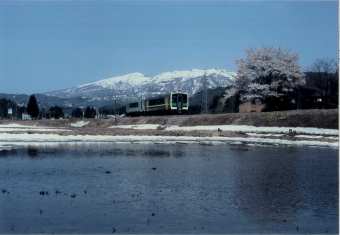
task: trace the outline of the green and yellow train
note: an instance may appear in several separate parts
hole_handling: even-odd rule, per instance
[[[189,103],[188,94],[180,92],[171,92],[171,93],[154,97],[143,99],[136,100],[132,102],[126,104],[126,112],[127,116],[134,116],[155,115],[163,115],[180,114],[184,114],[188,111]]]

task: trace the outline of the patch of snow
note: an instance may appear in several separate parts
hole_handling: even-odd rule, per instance
[[[223,131],[232,131],[248,133],[268,133],[285,134],[289,134],[289,130],[295,131],[295,133],[300,134],[307,134],[330,135],[338,136],[339,132],[338,130],[330,129],[308,128],[297,127],[292,128],[288,127],[258,127],[243,125],[222,125],[220,126],[203,126],[189,127],[185,127],[171,126],[171,128],[167,128],[167,130],[190,130],[194,129],[199,130],[217,130],[217,128],[219,128]]]
[[[62,131],[68,131],[68,130],[60,128],[49,127],[41,126],[35,126],[37,125],[30,126],[20,125],[22,124],[11,123],[13,124],[1,125],[0,126],[0,132],[4,132],[21,131],[57,131],[55,130]]]
[[[146,124],[142,125],[127,125],[111,126],[107,128],[122,129],[131,129],[148,130],[157,130],[157,128],[161,125],[155,124]],[[163,127],[162,125],[161,127]]]
[[[164,126],[166,131],[191,131],[196,130],[217,131],[219,127],[223,131],[241,132],[249,134],[252,133],[263,134],[267,133],[268,134],[289,134],[290,129],[297,134],[320,135],[339,136],[339,130],[333,129],[312,128],[306,127],[259,127],[243,125],[227,125],[205,126],[181,126],[174,125],[170,126]],[[155,126],[160,126],[153,124],[144,124],[142,125],[133,125],[140,129],[155,129]],[[131,125],[121,125],[119,126],[112,126],[108,128],[126,128],[131,129]]]
[[[88,125],[90,121],[84,122],[86,121],[79,121],[75,123],[71,123],[71,126],[74,127],[83,127],[87,125],[87,123]]]
[[[278,136],[282,136],[285,134],[268,134],[254,133],[244,133],[251,136],[275,136],[280,137]]]
[[[295,135],[295,137],[302,138],[324,138],[324,136],[320,136],[310,135]]]
[[[25,133],[21,134],[0,133],[0,149],[10,145],[18,145],[22,146],[31,145],[41,145],[66,142],[69,143],[83,142],[88,143],[102,142],[125,143],[145,143],[150,144],[157,143],[182,144],[180,143],[191,144],[197,144],[207,142],[226,144],[233,144],[239,143],[249,145],[293,146],[302,146],[309,147],[313,146],[318,147],[332,147],[339,148],[339,142],[331,143],[316,141],[296,141],[276,139],[267,139],[248,137],[250,138],[234,137],[199,137],[177,136],[91,136],[87,135],[83,136],[63,136],[52,134],[29,134]]]
[[[324,138],[333,139],[339,139],[339,137],[328,136]]]

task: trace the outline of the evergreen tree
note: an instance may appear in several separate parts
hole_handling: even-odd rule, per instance
[[[96,111],[92,106],[90,116],[91,118],[95,118],[96,112]]]
[[[53,106],[48,110],[50,110],[52,117],[54,117],[56,119],[63,118],[64,116],[64,114],[61,107],[57,106]]]
[[[88,106],[85,111],[85,118],[95,118],[95,114],[96,114],[95,110],[92,106],[92,108],[89,106]]]
[[[72,114],[71,113],[72,117],[77,118],[81,118],[83,115],[83,113],[80,108],[75,108],[77,109],[73,109]]]
[[[34,95],[31,95],[29,99],[29,101],[27,107],[27,112],[32,118],[36,118],[39,114],[39,109],[37,103],[37,101]]]

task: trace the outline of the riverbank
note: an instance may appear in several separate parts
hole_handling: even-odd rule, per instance
[[[15,142],[41,143],[66,142],[94,142],[98,141],[109,142],[143,142],[157,143],[161,138],[164,143],[175,143],[179,142],[202,143],[207,142],[254,144],[287,145],[329,146],[338,147],[338,110],[301,110],[295,111],[268,113],[229,114],[177,116],[143,117],[111,119],[76,119],[42,120],[23,121],[1,120],[0,125],[0,141],[4,145]]]

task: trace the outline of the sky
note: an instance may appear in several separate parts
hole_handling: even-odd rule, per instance
[[[246,57],[245,50],[265,46],[279,47],[300,54],[300,65],[306,70],[318,58],[338,58],[338,1],[332,1],[230,1],[226,0],[156,1],[131,0],[123,1],[108,0],[84,1],[63,0],[59,1],[44,0],[26,1],[18,0],[6,1],[0,0],[0,93],[13,94],[35,94],[64,89],[113,77],[136,72],[151,76],[170,71],[181,70],[218,68],[236,72],[235,59]]]

